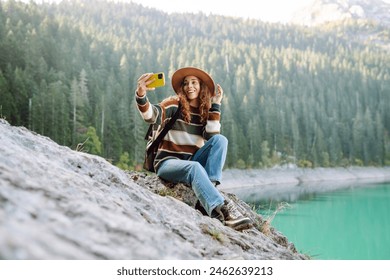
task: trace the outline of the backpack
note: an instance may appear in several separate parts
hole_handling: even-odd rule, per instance
[[[147,132],[145,136],[145,140],[148,140],[145,151],[145,154],[143,168],[148,171],[155,172],[154,166],[154,162],[157,152],[160,143],[167,133],[173,126],[173,125],[178,118],[180,114],[180,107],[181,109],[180,102],[178,108],[174,115],[165,126],[161,131],[160,125],[150,124]]]

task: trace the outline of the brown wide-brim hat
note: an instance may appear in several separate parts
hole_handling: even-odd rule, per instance
[[[188,76],[194,76],[198,78],[209,88],[211,95],[215,95],[215,85],[213,80],[209,74],[202,70],[194,67],[186,67],[184,68],[178,69],[172,76],[171,80],[172,86],[175,92],[178,93],[181,89],[183,82],[184,78]]]

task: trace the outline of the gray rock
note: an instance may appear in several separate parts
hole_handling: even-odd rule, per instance
[[[100,157],[78,152],[57,144],[48,138],[36,134],[24,128],[11,126],[5,121],[0,119],[0,259],[306,259],[304,255],[297,253],[293,245],[271,227],[263,233],[259,230],[266,224],[259,215],[251,211],[249,207],[233,195],[229,195],[237,204],[239,208],[256,222],[257,227],[245,232],[239,232],[226,227],[217,220],[203,215],[194,209],[195,198],[190,188],[181,184],[175,185],[167,184],[155,176],[137,172],[124,172]]]

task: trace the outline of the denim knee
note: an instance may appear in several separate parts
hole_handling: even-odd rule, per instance
[[[213,136],[208,140],[214,142],[219,145],[226,146],[228,145],[228,140],[224,135],[220,134],[217,134]]]

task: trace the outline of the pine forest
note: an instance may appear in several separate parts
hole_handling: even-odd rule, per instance
[[[222,133],[230,140],[226,168],[266,168],[283,164],[294,164],[301,167],[368,166],[390,166],[390,29],[384,25],[364,20],[352,20],[312,27],[271,23],[254,20],[203,14],[169,14],[132,3],[119,3],[103,1],[63,1],[58,4],[10,1],[0,0],[0,116],[13,125],[22,126],[52,139],[59,144],[103,157],[124,169],[141,168],[146,143],[144,138],[148,125],[144,123],[135,106],[134,93],[138,77],[145,72],[165,72],[167,85],[148,94],[150,101],[156,103],[173,94],[170,82],[171,74],[180,67],[193,66],[206,69],[223,88],[225,93],[222,106]]]

